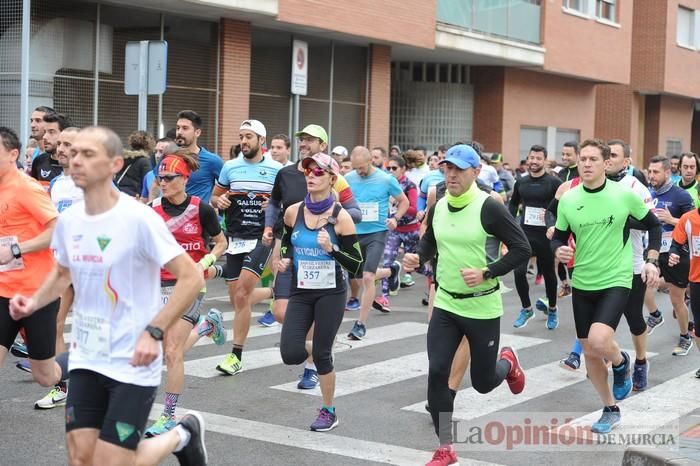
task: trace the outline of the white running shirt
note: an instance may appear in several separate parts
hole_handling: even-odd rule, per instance
[[[75,295],[72,331],[70,345],[69,369],[87,369],[121,382],[143,386],[159,386],[161,379],[162,359],[160,355],[148,366],[134,367],[129,364],[139,338],[148,324],[161,309],[160,282],[160,268],[177,256],[185,253],[168,230],[163,220],[154,210],[122,193],[117,204],[107,212],[97,215],[87,215],[83,202],[71,206],[60,215],[53,236],[51,246],[55,251],[58,263],[70,269]]]
[[[633,229],[630,229],[630,238],[632,242],[633,256],[633,271],[634,275],[641,274],[644,264],[644,259],[643,254],[645,247],[647,232]],[[646,206],[650,209],[654,208],[652,196],[649,190],[634,176],[627,174],[618,183],[629,188],[642,199]]]
[[[64,173],[63,173],[52,180],[49,189],[51,199],[60,214],[62,212],[72,205],[84,200],[84,193],[82,189],[76,186],[72,178]]]

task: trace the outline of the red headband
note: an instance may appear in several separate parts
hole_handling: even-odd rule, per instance
[[[168,155],[162,159],[159,171],[161,173],[175,173],[188,178],[191,174],[191,170],[185,161],[181,158],[177,156],[172,155]]]

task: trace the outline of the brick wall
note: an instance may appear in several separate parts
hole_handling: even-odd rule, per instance
[[[696,153],[700,153],[700,112],[695,111],[692,122],[691,135],[691,141],[690,150]]]
[[[370,57],[370,76],[368,102],[369,102],[368,121],[368,147],[373,147],[378,146],[387,147],[389,142],[390,114],[391,70],[391,48],[384,45],[372,44],[369,49]]]
[[[230,146],[238,143],[240,123],[249,117],[250,70],[251,66],[251,23],[222,18],[220,25],[221,42],[220,71],[219,146],[218,151],[224,158],[228,157]]]
[[[601,138],[605,140],[614,139],[622,139],[627,142],[633,141],[632,130],[632,106],[634,94],[630,86],[624,85],[598,85],[596,88],[596,102],[595,125],[594,133],[596,138]]]
[[[503,113],[504,101],[505,67],[485,67],[472,67],[470,71],[471,79],[474,90],[473,139],[483,144],[488,152],[503,152]]]
[[[378,41],[394,42],[428,48],[433,48],[435,43],[437,0],[279,0],[279,21],[345,33]]]
[[[644,150],[643,155],[644,161],[643,166],[647,166],[650,158],[658,154],[659,144],[659,129],[661,96],[657,95],[648,95],[645,100],[645,116],[644,139]]]
[[[700,81],[696,78],[700,72],[700,54],[696,51],[677,45],[678,11],[679,4],[687,8],[700,11],[700,0],[670,0],[666,2],[658,2],[659,4],[668,3],[666,11],[666,49],[664,66],[666,71],[663,90],[668,93],[687,96],[696,98],[700,98]],[[696,29],[694,33],[696,38],[700,32]]]
[[[632,60],[632,72],[631,83],[634,89],[641,90],[663,90],[666,44],[667,2],[654,0],[635,0],[634,7]]]

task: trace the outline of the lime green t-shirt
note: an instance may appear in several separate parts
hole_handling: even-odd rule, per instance
[[[631,288],[633,276],[632,248],[629,239],[629,232],[625,227],[628,215],[640,221],[647,215],[648,209],[640,198],[630,189],[620,184],[607,181],[602,187],[590,192],[582,184],[565,193],[558,205],[556,228],[562,231],[571,230],[575,237],[575,270],[572,280],[572,286],[578,289],[592,291],[616,287]]]
[[[694,180],[692,184],[688,186],[682,186],[682,179],[678,182],[678,186],[688,192],[693,200],[694,204],[696,208],[700,208],[700,197],[698,193],[698,182]]]
[[[498,279],[489,279],[472,288],[465,283],[460,271],[464,268],[484,269],[487,265],[486,242],[491,236],[484,229],[481,223],[481,211],[484,203],[489,196],[478,189],[475,182],[472,187],[474,199],[460,211],[450,212],[446,198],[440,199],[435,206],[432,224],[439,253],[436,274],[439,284],[435,299],[435,307],[445,310],[464,317],[476,319],[493,319],[503,315],[502,297],[499,289],[487,295],[458,299],[453,297],[444,290],[460,294],[469,294],[492,289],[498,285]]]

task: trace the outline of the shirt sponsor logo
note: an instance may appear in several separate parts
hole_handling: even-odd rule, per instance
[[[202,243],[196,242],[194,243],[182,243],[181,245],[185,251],[198,251],[202,249],[201,244]]]
[[[42,178],[46,178],[50,177],[51,173],[51,171],[50,170],[46,171],[42,169],[40,169],[40,173]]]
[[[183,228],[183,232],[187,234],[196,234],[198,231],[197,225],[193,223],[187,223]]]

